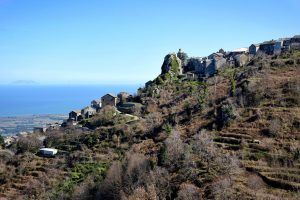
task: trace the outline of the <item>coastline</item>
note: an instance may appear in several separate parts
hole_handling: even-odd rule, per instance
[[[62,123],[63,121],[64,120],[68,118],[67,114],[42,114],[38,115],[33,115],[12,116],[10,116],[4,117],[6,116],[0,116],[0,134],[5,137],[9,136],[13,136],[19,134],[32,133],[35,126],[36,127],[43,127],[48,125],[49,124]]]

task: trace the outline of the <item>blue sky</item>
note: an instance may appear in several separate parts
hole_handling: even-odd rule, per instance
[[[121,84],[125,83],[140,84],[154,78],[159,74],[163,58],[167,53],[177,51],[180,47],[191,56],[205,56],[220,49],[230,50],[240,47],[246,47],[253,43],[300,34],[300,0],[279,1],[275,0],[253,0],[249,1],[233,0],[222,1],[194,0],[113,0],[106,1],[93,0],[0,0],[0,71],[1,77],[0,82],[5,84],[17,80],[33,80],[45,84],[89,84],[110,83]]]

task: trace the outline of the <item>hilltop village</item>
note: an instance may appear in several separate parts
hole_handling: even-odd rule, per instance
[[[156,85],[161,82],[168,76],[178,77],[183,80],[195,81],[198,80],[204,81],[208,78],[216,74],[219,69],[226,67],[240,67],[244,66],[250,62],[252,58],[257,57],[261,58],[269,56],[279,55],[286,52],[300,50],[300,35],[295,35],[294,37],[282,38],[275,40],[271,40],[256,44],[252,44],[247,48],[238,48],[232,51],[226,51],[221,49],[217,52],[213,53],[206,57],[190,57],[181,49],[176,53],[170,53],[165,56],[161,69],[161,73],[157,78],[152,81],[148,81],[145,85],[146,88],[152,85]],[[48,130],[54,130],[58,129],[62,126],[80,126],[85,125],[87,121],[101,111],[102,108],[109,106],[115,109],[115,114],[122,114],[129,118],[128,122],[139,118],[134,114],[142,112],[144,107],[141,101],[134,96],[125,92],[121,92],[117,95],[109,93],[96,100],[92,100],[90,105],[78,110],[74,110],[70,111],[68,119],[61,124],[55,123],[40,127],[34,127],[33,132],[37,134],[44,133]],[[26,133],[22,133],[15,136],[10,136],[5,138],[5,143],[7,147],[18,141],[19,135],[26,135]],[[159,87],[154,87],[154,93],[159,93]],[[141,87],[138,92],[142,91]]]
[[[123,92],[116,95],[108,93],[81,109],[70,111],[68,119],[61,124],[51,124],[46,127],[36,127],[33,133],[18,136],[9,143],[4,145],[0,137],[0,199],[96,199],[123,200],[146,199],[150,200],[165,199],[169,200],[202,199],[286,199],[299,200],[300,182],[300,36],[269,41],[258,44],[252,44],[247,48],[241,48],[231,51],[220,50],[206,57],[190,57],[182,50],[166,55],[161,66],[161,73],[155,78],[148,82],[133,95]]]
[[[217,70],[223,67],[238,67],[245,66],[254,56],[259,57],[274,55],[279,55],[282,53],[287,52],[293,50],[300,50],[300,34],[290,38],[283,38],[276,40],[272,40],[257,44],[252,44],[247,48],[239,48],[232,51],[225,52],[222,48],[217,52],[213,53],[206,57],[193,57],[189,58],[187,54],[180,49],[177,54],[175,53],[171,53],[166,56],[162,68],[162,74],[171,73],[184,76],[190,80],[194,80],[205,77],[209,77],[215,74]],[[148,82],[147,85],[151,84],[151,82]],[[173,68],[169,67],[173,65]]]
[[[247,48],[240,48],[226,52],[222,48],[217,52],[213,53],[206,57],[193,57],[189,58],[187,54],[180,49],[179,49],[178,53],[171,53],[165,56],[163,64],[161,68],[161,74],[162,76],[166,74],[179,76],[181,78],[189,80],[202,80],[214,75],[220,68],[227,67],[241,67],[246,65],[254,56],[259,57],[278,55],[282,54],[282,53],[294,50],[300,50],[300,34],[289,38],[281,38],[277,40],[272,40],[257,44],[252,44]],[[82,120],[91,118],[105,106],[110,106],[115,107],[118,113],[123,113],[132,114],[137,110],[141,110],[143,106],[138,102],[134,102],[134,97],[126,92],[120,92],[117,96],[110,93],[105,95],[98,100],[92,100],[91,105],[79,110],[74,110],[69,113],[69,118],[66,123],[75,125]],[[156,78],[155,81],[149,81],[144,85],[147,87],[157,80]]]

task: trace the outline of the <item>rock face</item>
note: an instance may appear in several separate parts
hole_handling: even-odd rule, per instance
[[[169,74],[173,75],[181,75],[183,71],[182,67],[182,63],[180,59],[179,59],[175,53],[173,53],[165,56],[163,64],[161,68],[161,74],[171,73]]]
[[[215,74],[218,69],[228,66],[229,67],[234,67],[245,66],[249,60],[248,54],[235,52],[227,53],[222,49],[217,53],[213,53],[207,57],[191,57],[189,58],[187,54],[180,49],[177,54],[173,53],[166,55],[164,59],[164,62],[161,69],[162,70],[161,75],[168,73],[172,76],[180,75],[182,74],[187,75],[187,73],[191,73],[197,75],[197,77],[209,77]]]
[[[178,54],[177,52],[177,57],[181,60],[182,64],[182,66],[186,66],[188,62],[188,58],[189,59],[187,54],[185,52],[184,53],[182,49],[179,49]]]

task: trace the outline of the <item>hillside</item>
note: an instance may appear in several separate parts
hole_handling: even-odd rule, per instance
[[[93,117],[81,122],[85,127],[69,126],[47,131],[43,143],[37,138],[41,135],[32,135],[22,138],[8,149],[0,149],[0,199],[150,199],[291,199],[300,199],[300,52],[295,50],[275,55],[252,56],[245,64],[238,67],[222,67],[216,70],[216,74],[202,78],[184,76],[180,73],[188,68],[178,69],[183,59],[178,59],[175,54],[167,56],[162,67],[162,74],[139,89],[132,101],[143,104],[143,109],[134,113],[140,120],[131,120],[120,114],[116,114],[112,107],[105,107]],[[52,159],[36,155],[38,148],[43,145],[59,149],[60,153]]]

